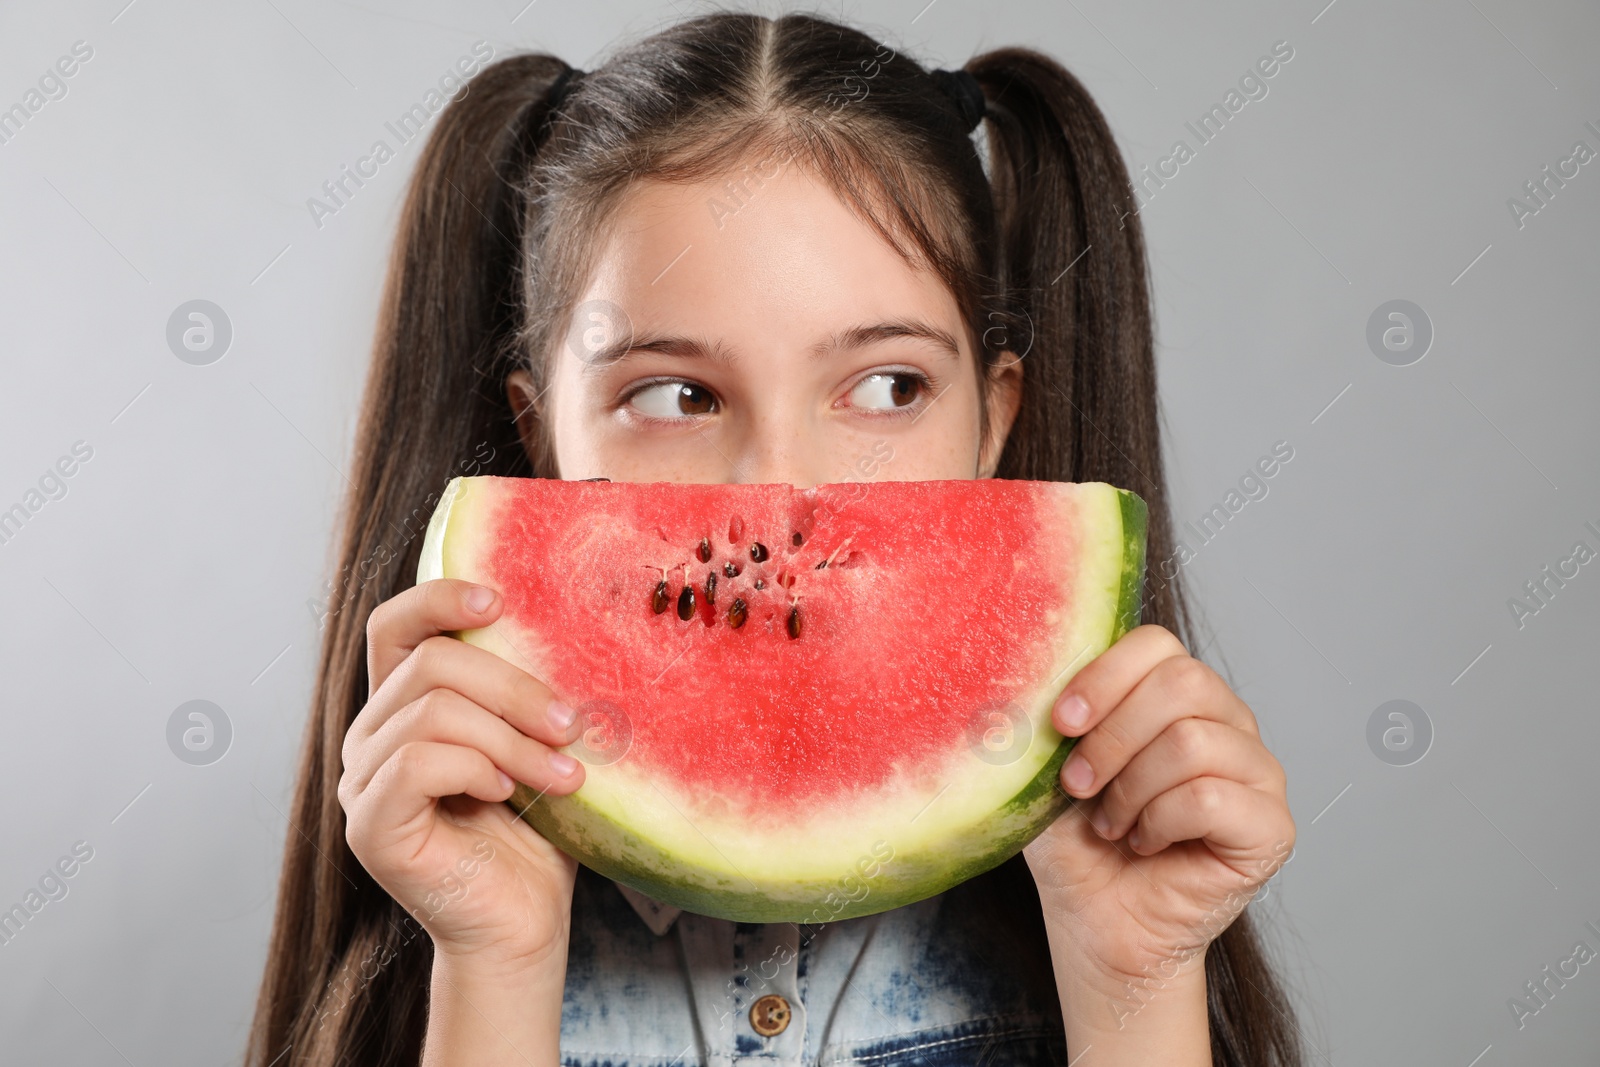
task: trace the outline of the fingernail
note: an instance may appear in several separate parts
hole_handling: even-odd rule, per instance
[[[1090,710],[1086,701],[1081,695],[1074,693],[1062,702],[1060,712],[1061,721],[1067,735],[1076,735],[1083,727],[1089,718]]]
[[[1137,851],[1140,846],[1140,837],[1137,826],[1130,830],[1126,836],[1126,840],[1131,850]]]
[[[547,707],[547,713],[551,722],[557,730],[564,731],[572,724],[576,716],[575,709],[557,700],[551,700]]]
[[[1068,758],[1064,774],[1064,782],[1071,791],[1086,792],[1094,782],[1094,771],[1085,758],[1075,753]]]
[[[1109,836],[1109,817],[1103,808],[1098,808],[1090,818],[1091,826],[1104,838]]]
[[[550,758],[551,768],[559,775],[563,777],[573,774],[577,767],[577,761],[572,757],[564,753],[554,752]]]
[[[476,586],[467,593],[466,602],[469,609],[475,613],[483,613],[494,600],[494,592],[486,587]]]
[[[502,770],[497,770],[498,776],[502,789],[510,790],[514,788],[514,780]]]

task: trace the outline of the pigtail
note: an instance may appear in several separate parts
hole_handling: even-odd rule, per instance
[[[1014,348],[1023,365],[1022,406],[996,473],[1000,477],[1106,482],[1138,491],[1149,507],[1147,560],[1171,558],[1173,539],[1161,454],[1146,253],[1130,179],[1109,127],[1083,84],[1052,58],[1025,48],[1005,48],[980,55],[966,67],[986,90],[986,123],[1004,288],[1010,297]],[[1292,1067],[1302,1061],[1284,997],[1246,912],[1208,950],[1206,964],[1213,1061],[1221,1067]],[[1189,616],[1179,584],[1151,573],[1146,583],[1141,621],[1164,625],[1193,649]]]
[[[375,606],[414,584],[423,531],[441,490],[452,475],[528,475],[530,466],[507,409],[503,385],[521,323],[524,177],[550,131],[553,89],[572,68],[549,55],[521,55],[482,69],[438,116],[410,183],[388,272],[342,521],[339,567],[327,603],[311,605],[324,631],[313,706],[303,739],[267,962],[244,1061],[250,1067],[333,1067],[337,1064],[414,1064],[425,1034],[433,945],[423,929],[359,864],[345,841],[344,813],[336,795],[344,736],[367,697],[364,627]]]

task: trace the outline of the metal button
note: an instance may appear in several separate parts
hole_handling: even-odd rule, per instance
[[[765,1037],[771,1037],[784,1031],[789,1023],[791,1016],[791,1009],[787,1000],[780,995],[769,994],[761,997],[752,1004],[749,1015],[752,1026],[757,1033]]]

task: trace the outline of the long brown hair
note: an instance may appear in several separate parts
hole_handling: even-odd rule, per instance
[[[1149,560],[1169,559],[1173,548],[1162,462],[1144,245],[1127,173],[1105,120],[1081,82],[1049,56],[1020,47],[991,50],[966,64],[986,94],[986,162],[954,102],[923,66],[849,27],[811,15],[766,16],[721,12],[686,20],[630,45],[553,95],[569,65],[550,54],[513,55],[484,68],[438,117],[408,191],[393,252],[360,423],[312,706],[301,750],[269,955],[246,1056],[250,1067],[416,1064],[424,1034],[432,949],[426,934],[367,873],[348,848],[337,790],[344,734],[368,697],[364,629],[373,607],[413,584],[424,522],[446,481],[456,473],[557,477],[548,448],[524,450],[506,394],[507,374],[521,366],[542,382],[547,354],[561,341],[589,253],[619,196],[637,179],[688,182],[733,175],[732,196],[758,182],[769,160],[793,161],[821,177],[910,260],[940,274],[957,298],[987,374],[1007,350],[1023,360],[1022,406],[1000,459],[997,477],[1110,483],[1137,491],[1148,503]],[[1213,1055],[1219,1065],[1299,1065],[1292,1014],[1245,914],[1209,950],[1206,963]],[[1000,920],[1043,933],[1038,899],[1020,855],[984,877]],[[1188,613],[1177,581],[1148,582],[1142,620],[1166,625],[1192,648]]]

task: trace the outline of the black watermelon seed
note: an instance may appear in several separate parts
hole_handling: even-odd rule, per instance
[[[753,561],[757,562],[761,562],[767,559],[769,554],[765,546],[759,542],[756,542],[751,544],[750,555]]]
[[[717,577],[715,572],[710,572],[708,576],[706,584],[706,598],[708,604],[714,605],[717,582]]]
[[[680,620],[687,621],[692,618],[694,611],[694,594],[692,586],[686,584],[679,595],[677,607],[677,613]]]
[[[747,616],[747,606],[743,600],[735,597],[728,614],[728,622],[731,628],[738,629],[745,623]]]
[[[710,562],[712,551],[708,538],[703,537],[699,543],[697,550],[698,559],[703,563]]]
[[[761,591],[765,586],[764,579],[757,578],[754,583],[754,588]]]
[[[802,628],[802,622],[797,603],[791,607],[787,619],[787,634],[792,639],[797,639],[801,636]]]
[[[732,561],[728,561],[723,568],[724,575],[730,579],[738,576],[740,572],[739,566]]]
[[[814,569],[825,569],[828,565],[828,560],[824,560],[819,562]]]
[[[611,479],[604,477],[594,477],[579,480],[586,482],[610,482]]]
[[[669,597],[667,581],[663,580],[655,588],[652,600],[652,606],[654,614],[661,614],[667,609]]]
[[[803,544],[803,534],[799,531],[794,531],[792,538],[792,542],[794,546],[798,547]]]

